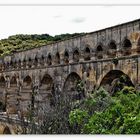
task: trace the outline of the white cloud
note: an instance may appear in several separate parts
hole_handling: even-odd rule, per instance
[[[91,32],[100,29],[126,22],[140,18],[139,14],[140,12],[140,6],[113,6],[109,7],[101,6],[1,6],[0,9],[0,38],[5,38],[11,35],[18,34],[42,34],[47,33],[53,35],[65,33],[86,32]]]
[[[84,17],[77,17],[73,19],[72,18],[72,22],[77,23],[81,23],[85,21],[87,19]]]

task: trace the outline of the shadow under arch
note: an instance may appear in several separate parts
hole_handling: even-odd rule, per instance
[[[81,99],[84,95],[83,94],[85,93],[79,93],[77,89],[77,85],[81,82],[82,79],[80,77],[76,72],[73,72],[69,74],[66,79],[63,87],[63,94],[67,97],[69,97],[73,100]]]
[[[11,80],[10,81],[10,86],[12,87],[16,87],[17,85],[17,83],[16,76],[12,76]]]
[[[96,53],[97,59],[102,59],[103,57],[103,47],[102,43],[99,43],[96,48]]]
[[[129,76],[120,70],[112,70],[108,72],[103,78],[101,82],[99,87],[101,87],[101,86],[107,90],[107,91],[115,93],[113,92],[115,92],[120,89],[116,88],[117,86],[117,82],[121,82],[123,86],[130,86],[134,87],[134,85],[131,80]],[[120,88],[121,90],[121,87]]]
[[[15,75],[11,77],[10,82],[10,90],[8,90],[8,95],[10,95],[10,100],[8,97],[7,103],[8,101],[7,110],[8,108],[8,113],[11,114],[16,114],[17,112],[17,106],[18,108],[17,103],[18,89],[16,76]]]
[[[0,112],[6,112],[6,106],[1,100],[0,103]]]
[[[23,87],[31,87],[32,83],[32,80],[30,76],[29,75],[27,76],[23,79]]]
[[[34,59],[34,65],[37,66],[38,64],[38,55],[36,55]]]
[[[60,55],[58,51],[55,56],[55,64],[60,64]]]
[[[0,79],[0,111],[5,112],[6,112],[7,96],[7,95],[5,91],[6,87],[6,82],[4,76],[1,76]]]
[[[130,40],[126,37],[125,37],[122,43],[122,47],[127,48],[131,48],[132,46],[132,44]]]
[[[52,65],[52,57],[50,53],[49,53],[47,58],[47,62],[48,66]]]
[[[27,116],[29,112],[29,109],[31,109],[32,103],[32,94],[33,96],[32,92],[33,94],[32,85],[32,80],[30,76],[29,75],[25,75],[27,76],[23,78],[23,81],[20,93],[21,99],[22,99],[24,100],[20,100],[20,109],[21,113],[23,116]]]
[[[132,54],[131,53],[132,44],[131,41],[126,37],[125,37],[122,43],[122,47],[123,53],[124,56]]]
[[[0,87],[3,87],[4,88],[6,84],[6,82],[4,76],[1,76],[0,79]]]
[[[55,95],[53,79],[49,74],[44,74],[44,75],[40,81],[40,86],[39,90],[41,99],[41,103],[44,103],[45,107],[48,107],[54,105],[54,103],[52,99]]]
[[[79,62],[80,56],[79,50],[77,49],[75,49],[73,53],[73,61],[75,62]]]
[[[109,58],[114,57],[116,57],[117,46],[115,41],[113,40],[111,40],[108,45],[108,49],[107,54]]]
[[[12,134],[9,127],[7,126],[6,126],[3,131],[3,134]]]
[[[85,62],[86,61],[90,60],[90,52],[91,54],[90,46],[88,45],[86,45],[86,47],[84,51],[85,56],[84,57]]]
[[[69,54],[67,50],[65,50],[64,55],[64,62],[65,64],[69,64]]]
[[[52,77],[48,74],[45,74],[42,78],[40,82],[40,88],[44,89],[49,90],[51,89],[53,85],[53,81]]]

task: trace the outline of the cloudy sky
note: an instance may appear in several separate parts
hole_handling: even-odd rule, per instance
[[[101,5],[103,6],[95,5],[87,5],[89,6],[83,5],[85,6],[77,5],[65,5],[61,6],[61,4],[59,5],[26,5],[0,5],[0,39],[6,38],[11,35],[20,34],[43,34],[47,33],[51,35],[56,35],[64,33],[86,32],[90,32],[101,29],[118,24],[126,22],[140,18],[140,5],[138,6],[126,5],[128,6],[109,6]]]

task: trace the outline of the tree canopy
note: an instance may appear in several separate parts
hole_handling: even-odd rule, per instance
[[[53,36],[52,36],[48,34],[40,34],[42,35],[34,34],[29,35],[19,34],[10,36],[6,39],[1,39],[0,42],[0,56],[2,56],[16,52],[26,50],[37,47],[40,47],[51,43],[55,43],[53,42],[64,40],[69,38],[79,36],[77,35],[82,35],[85,33],[76,33],[70,34],[66,33],[68,34],[64,34]]]

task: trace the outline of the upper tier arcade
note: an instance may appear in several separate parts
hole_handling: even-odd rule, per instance
[[[10,55],[8,55],[0,59],[0,70],[3,71],[7,71],[15,69],[23,69],[38,68],[45,67],[60,66],[67,65],[75,63],[90,61],[98,61],[111,58],[123,57],[127,57],[127,56],[139,54],[140,50],[140,19],[133,21],[115,26],[111,27],[101,30],[89,33],[79,36],[65,40],[54,43],[44,46],[24,51],[15,53]]]

